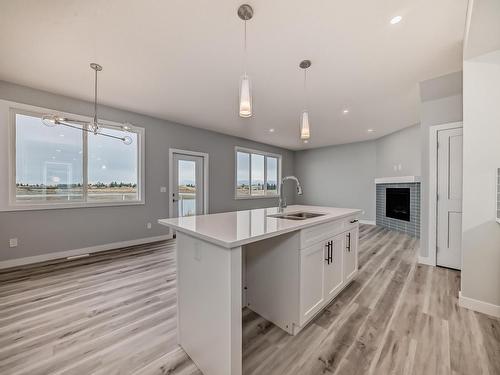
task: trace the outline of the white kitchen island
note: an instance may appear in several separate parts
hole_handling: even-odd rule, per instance
[[[361,210],[340,208],[294,205],[285,209],[290,218],[277,218],[278,207],[159,220],[159,223],[175,230],[177,239],[178,342],[205,375],[242,375],[242,308],[246,306],[292,335],[296,334],[340,292],[357,274],[358,220]],[[292,216],[299,211],[321,215],[304,219]]]

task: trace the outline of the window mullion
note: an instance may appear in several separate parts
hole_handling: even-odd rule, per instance
[[[263,185],[264,196],[267,196],[267,158],[268,158],[265,154],[264,156],[264,187]]]
[[[83,171],[82,175],[83,179],[83,201],[86,202],[88,201],[88,132],[86,131],[82,131],[82,139],[83,145],[82,143],[83,167]],[[83,125],[84,129],[87,129],[87,124]]]
[[[249,196],[250,196],[254,195],[252,193],[252,155],[253,154],[249,153]]]

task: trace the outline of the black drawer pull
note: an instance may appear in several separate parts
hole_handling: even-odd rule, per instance
[[[355,223],[359,221],[358,219],[355,219],[350,221],[351,224]]]
[[[327,256],[325,260],[326,262],[327,260],[327,264],[329,264],[333,262],[333,241],[329,241],[326,245],[327,249]]]

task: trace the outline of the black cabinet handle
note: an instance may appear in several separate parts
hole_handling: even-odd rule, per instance
[[[327,256],[325,260],[326,262],[327,260],[327,264],[333,263],[333,241],[329,241],[326,245],[327,251]]]
[[[349,251],[350,253],[351,249],[351,233],[347,233],[347,237],[348,241],[347,246],[347,251]]]
[[[350,222],[351,224],[354,223],[358,222],[360,220],[357,219],[352,220]]]

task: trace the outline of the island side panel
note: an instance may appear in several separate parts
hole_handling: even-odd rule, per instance
[[[242,375],[242,266],[241,247],[229,249],[198,239],[184,233],[177,232],[178,301],[178,335],[179,343],[195,363],[205,375]]]
[[[300,239],[299,230],[246,245],[244,249],[246,256],[246,266],[247,306],[265,319],[272,322],[285,331],[292,334],[294,325],[299,324],[299,255]]]

